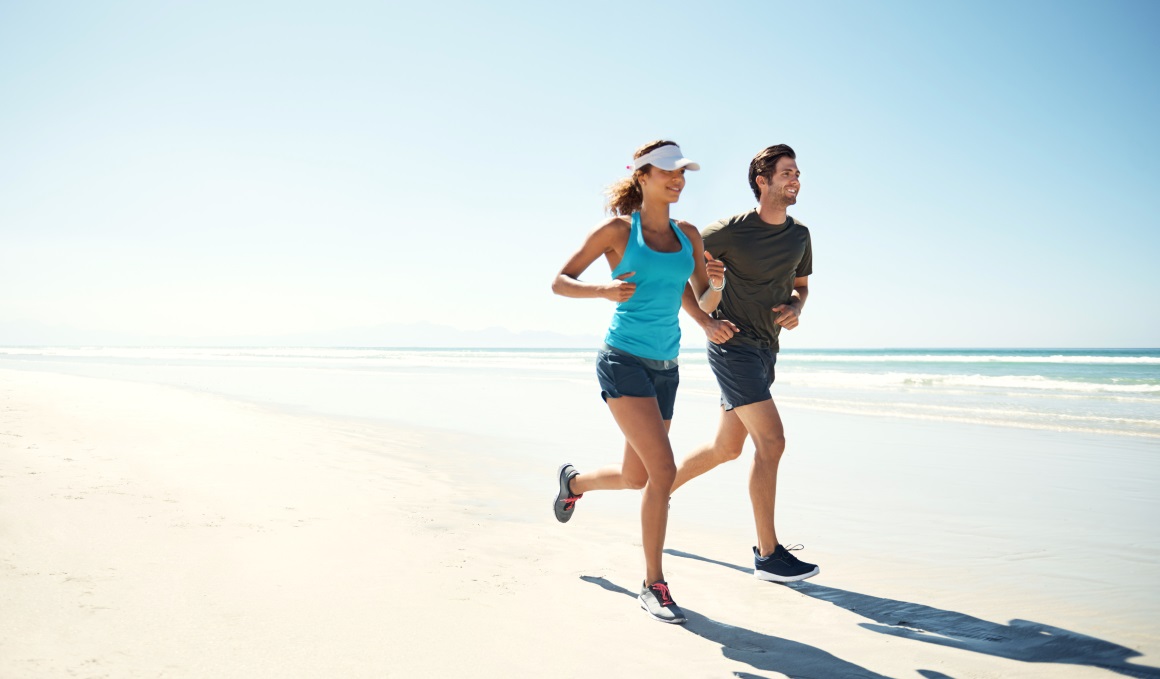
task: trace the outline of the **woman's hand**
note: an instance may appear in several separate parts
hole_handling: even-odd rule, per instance
[[[730,321],[726,319],[712,319],[702,327],[703,328],[709,341],[715,344],[721,344],[727,341],[731,338],[738,332],[738,328]]]
[[[635,272],[628,272],[618,276],[609,283],[605,285],[602,291],[602,296],[610,300],[618,303],[623,302],[631,298],[635,292],[636,283],[629,282],[625,279],[635,275]]]
[[[724,287],[725,274],[726,268],[723,262],[716,259],[706,250],[704,254],[706,262],[706,273],[711,287],[718,290]]]

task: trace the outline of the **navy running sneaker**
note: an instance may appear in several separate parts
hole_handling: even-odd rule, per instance
[[[571,479],[580,474],[571,464],[565,464],[560,467],[558,475],[559,485],[558,493],[554,500],[554,513],[558,521],[562,523],[568,522],[573,513],[575,502],[582,497],[582,494],[578,495],[572,493],[570,486]]]
[[[642,590],[638,598],[642,609],[653,618],[660,621],[673,624],[682,624],[687,621],[684,613],[671,597],[671,593],[666,582],[659,581],[651,585],[647,585],[642,582]]]
[[[778,544],[773,553],[767,557],[761,557],[757,547],[753,547],[754,557],[754,576],[761,580],[776,582],[794,582],[806,579],[818,574],[820,570],[817,565],[804,562],[792,554],[791,550],[802,549],[801,544],[788,549]]]

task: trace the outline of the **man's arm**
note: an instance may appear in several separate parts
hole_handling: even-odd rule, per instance
[[[808,276],[794,278],[794,287],[789,302],[772,307],[772,311],[777,314],[775,322],[788,330],[795,328],[799,322],[799,317],[809,295],[808,282]]]

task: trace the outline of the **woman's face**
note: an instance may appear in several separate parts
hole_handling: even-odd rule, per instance
[[[645,200],[661,201],[667,203],[675,203],[679,200],[680,194],[685,185],[685,167],[670,171],[661,169],[655,166],[650,166],[647,173],[641,175],[639,180]]]

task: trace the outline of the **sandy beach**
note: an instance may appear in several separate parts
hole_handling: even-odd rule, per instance
[[[571,524],[556,524],[549,509],[555,468],[564,460],[587,467],[616,460],[617,432],[589,385],[539,380],[540,398],[518,400],[532,378],[495,385],[470,416],[456,403],[426,404],[429,420],[417,421],[400,403],[384,404],[400,421],[319,415],[174,386],[27,370],[0,369],[0,677],[814,677],[1160,677],[1160,552],[1155,543],[1159,471],[1156,440],[911,421],[783,409],[791,435],[779,497],[779,532],[786,541],[807,543],[802,557],[822,565],[820,576],[792,587],[759,582],[750,575],[752,534],[743,459],[693,483],[673,498],[665,574],[691,620],[684,627],[659,624],[641,614],[634,599],[642,574],[635,492],[585,496]],[[681,403],[672,438],[679,455],[709,435],[717,415],[692,393]],[[453,377],[420,371],[409,377],[410,394]]]
[[[644,3],[450,2],[0,2],[0,679],[1160,679],[1160,319],[1160,217],[1160,0]],[[764,404],[740,413],[763,444],[756,494],[764,552],[779,545],[821,571],[801,583],[758,581],[750,478],[756,446],[672,491],[659,481],[669,462],[655,418],[623,400],[615,408],[650,463],[648,582],[658,579],[658,513],[668,497],[662,576],[688,624],[663,624],[639,606],[646,573],[639,490],[585,492],[565,524],[553,512],[563,464],[585,475],[576,489],[612,485],[626,445],[596,378],[601,347],[680,364],[670,437],[676,465],[719,437],[722,392],[711,365],[733,364],[741,403],[764,403],[767,374],[786,442],[774,489],[766,470],[782,440]],[[639,374],[604,369],[624,394],[637,393]],[[720,440],[735,451],[737,428]]]

